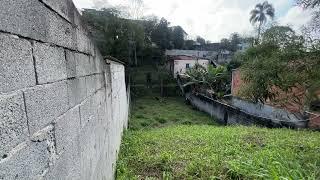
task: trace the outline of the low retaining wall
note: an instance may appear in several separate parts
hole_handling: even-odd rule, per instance
[[[124,65],[120,63],[106,60],[102,58],[98,50],[90,39],[85,27],[81,21],[81,17],[71,0],[61,0],[57,1],[45,0],[2,0],[0,8],[0,143],[0,179],[81,179],[85,180],[96,179],[113,179],[117,154],[120,146],[122,131],[127,126],[128,116],[128,96],[126,90]]]
[[[288,121],[259,116],[245,111],[242,109],[231,105],[226,103],[221,102],[199,94],[186,93],[185,95],[187,100],[194,106],[200,110],[207,113],[216,118],[218,122],[227,125],[239,124],[244,125],[258,125],[268,127],[285,127],[302,128],[306,128],[307,121],[302,120],[302,121],[296,120],[298,121]]]

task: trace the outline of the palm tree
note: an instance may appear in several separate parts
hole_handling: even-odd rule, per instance
[[[261,29],[262,25],[266,23],[268,19],[268,17],[272,19],[274,18],[275,14],[275,10],[272,4],[269,4],[268,1],[265,1],[265,2],[257,4],[253,10],[252,10],[250,14],[251,14],[250,21],[253,24],[257,24],[255,23],[259,22],[258,33],[258,40],[259,42],[261,31]]]

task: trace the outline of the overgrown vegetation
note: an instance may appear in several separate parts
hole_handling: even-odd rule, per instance
[[[187,70],[186,74],[188,83],[193,83],[204,89],[209,89],[212,95],[216,97],[220,98],[229,93],[230,92],[230,88],[231,76],[229,71],[227,71],[227,68],[223,66],[215,67],[211,65],[209,65],[207,69],[199,64],[196,64],[195,66]]]
[[[316,46],[306,47],[305,40],[302,36],[298,36],[290,27],[278,26],[274,26],[266,31],[263,35],[262,43],[248,50],[240,57],[243,63],[241,69],[245,83],[242,89],[242,95],[254,101],[265,102],[268,100],[279,100],[279,93],[284,92],[289,94],[295,89],[301,89],[306,92],[304,97],[289,97],[290,99],[299,98],[294,102],[299,103],[304,103],[309,107],[309,103],[318,99],[317,97],[320,85],[320,51]],[[288,101],[288,99],[283,99],[284,101]]]
[[[224,127],[216,125],[210,117],[200,112],[192,110],[189,106],[184,105],[183,100],[179,98],[159,99],[152,97],[147,97],[135,101],[131,118],[129,131],[125,133],[117,165],[117,179],[227,179],[316,179],[320,177],[320,145],[319,141],[320,133],[307,131],[297,131],[285,129],[272,129],[253,127]]]
[[[129,122],[129,126],[130,130],[137,130],[155,128],[159,127],[163,127],[176,124],[189,124],[187,125],[196,124],[215,124],[214,120],[209,116],[203,113],[198,111],[191,108],[191,106],[186,106],[183,97],[174,97],[162,98],[155,96],[150,95],[148,96],[142,97],[135,100],[133,104],[133,107],[130,121]]]

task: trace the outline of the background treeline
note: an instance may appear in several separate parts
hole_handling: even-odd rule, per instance
[[[187,33],[179,26],[170,26],[170,23],[166,19],[153,16],[143,18],[138,20],[126,19],[122,17],[122,11],[112,8],[98,10],[92,9],[85,9],[82,11],[84,20],[90,28],[91,34],[104,56],[109,55],[119,59],[131,65],[151,64],[155,62],[160,62],[163,60],[163,56],[166,49],[190,49],[196,42],[192,40],[185,41]],[[199,37],[198,40],[205,43],[204,39]]]

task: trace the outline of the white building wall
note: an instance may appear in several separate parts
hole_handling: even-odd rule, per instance
[[[197,63],[198,63],[206,68],[207,68],[209,64],[209,60],[205,60],[199,59],[201,60],[174,60],[174,69],[173,74],[175,79],[177,76],[177,74],[182,74],[186,72],[187,70],[186,66],[187,66],[188,63],[190,68],[191,68]]]

